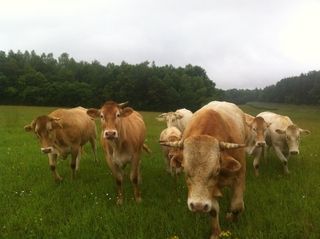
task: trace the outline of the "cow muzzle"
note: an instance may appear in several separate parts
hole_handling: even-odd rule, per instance
[[[212,209],[212,205],[210,201],[202,201],[204,202],[196,201],[188,200],[188,207],[190,211],[195,212],[202,212],[206,213],[211,211]]]
[[[289,152],[291,153],[289,154],[294,155],[298,155],[299,154],[299,150],[293,150]]]
[[[107,140],[112,140],[118,138],[118,132],[115,130],[105,130],[104,133],[104,138],[109,139]]]
[[[47,147],[45,148],[41,148],[41,152],[46,154],[54,152],[53,151],[53,147]]]
[[[257,141],[256,144],[257,147],[264,147],[266,144],[266,142],[264,141]]]

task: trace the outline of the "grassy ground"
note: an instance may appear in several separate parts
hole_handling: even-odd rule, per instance
[[[54,108],[0,106],[0,238],[154,238],[165,239],[174,237],[183,238],[209,238],[210,223],[208,215],[194,214],[188,211],[186,201],[186,187],[182,175],[176,183],[164,170],[164,163],[157,141],[160,132],[165,126],[154,119],[157,113],[143,112],[148,131],[147,143],[153,151],[151,156],[144,154],[142,160],[142,190],[143,202],[139,205],[135,204],[131,185],[128,176],[125,185],[125,204],[121,207],[115,206],[115,188],[114,183],[103,157],[102,149],[98,147],[99,164],[94,163],[90,147],[86,146],[85,151],[76,180],[71,181],[70,159],[58,162],[58,170],[64,181],[60,184],[54,183],[49,170],[47,157],[40,153],[39,145],[32,134],[24,132],[23,126],[28,123],[36,116],[50,112]],[[225,190],[225,195],[220,201],[222,206],[220,217],[222,230],[229,230],[232,235],[228,238],[320,238],[320,159],[320,108],[314,107],[283,105],[252,104],[243,106],[244,111],[254,114],[271,109],[275,112],[288,115],[301,127],[311,130],[312,134],[302,140],[299,156],[289,160],[290,176],[283,176],[281,164],[272,151],[261,165],[259,178],[254,178],[251,158],[247,158],[247,188],[245,196],[246,210],[237,223],[227,223],[224,218],[229,201],[229,191]]]

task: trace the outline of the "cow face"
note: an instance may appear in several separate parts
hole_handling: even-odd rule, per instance
[[[164,113],[158,116],[157,119],[159,121],[164,121],[168,124],[167,125],[168,128],[176,125],[176,121],[183,118],[183,115],[181,113],[177,112],[166,112],[168,113]]]
[[[264,122],[266,121],[261,117],[255,117],[251,122],[247,122],[247,124],[249,127],[254,138],[256,148],[257,147],[261,147],[266,145],[266,144],[265,140],[268,128],[271,124],[271,123]]]
[[[190,137],[185,140],[183,146],[183,166],[186,178],[186,181],[188,189],[188,200],[187,202],[189,210],[196,212],[218,212],[218,197],[222,196],[220,189],[219,180],[220,172],[231,174],[236,172],[241,168],[241,164],[232,157],[222,158],[221,151],[222,149],[244,147],[244,145],[221,143],[213,137],[205,135],[200,135],[202,136]],[[226,144],[230,146],[231,145],[233,147],[226,147]]]
[[[308,130],[302,129],[298,127],[295,125],[290,125],[285,129],[287,130],[276,129],[276,132],[279,134],[284,136],[287,144],[288,146],[289,152],[291,155],[295,155],[299,154],[299,147],[301,135],[306,135],[310,134],[310,131]]]
[[[103,137],[108,140],[114,140],[118,138],[119,136],[119,130],[121,130],[121,126],[120,126],[122,118],[129,116],[132,112],[133,114],[133,109],[129,107],[124,108],[124,104],[118,104],[114,102],[110,101],[107,101],[100,110],[96,109],[91,109],[87,110],[87,114],[90,116],[95,118],[100,117],[102,129],[103,131]]]
[[[59,123],[60,119],[58,118],[54,118],[47,116],[39,116],[30,124],[24,127],[27,132],[29,132],[33,131],[39,140],[41,146],[41,150],[42,152],[47,154],[48,153],[59,154],[57,147],[56,133],[56,129],[61,129],[62,127],[63,126]]]

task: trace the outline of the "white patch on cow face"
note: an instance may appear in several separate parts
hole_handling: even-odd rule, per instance
[[[184,170],[186,177],[186,181],[188,188],[188,206],[191,211],[208,212],[212,210],[217,210],[213,206],[213,202],[217,200],[214,196],[213,193],[217,187],[219,171],[220,169],[220,150],[218,141],[214,138],[209,136],[201,136],[197,137],[193,137],[187,138],[184,142],[184,150],[183,154],[184,160]]]

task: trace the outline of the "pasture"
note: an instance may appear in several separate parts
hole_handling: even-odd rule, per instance
[[[157,112],[142,112],[147,126],[147,143],[153,152],[150,156],[143,152],[142,163],[142,203],[138,205],[134,202],[132,189],[127,173],[124,187],[125,199],[124,205],[120,207],[115,205],[115,188],[114,181],[105,162],[102,150],[98,142],[98,164],[94,163],[91,148],[87,145],[80,164],[80,169],[74,181],[71,180],[70,157],[64,161],[58,161],[57,170],[64,179],[60,184],[54,182],[49,169],[47,156],[41,153],[38,143],[34,135],[24,131],[23,126],[31,122],[34,117],[49,112],[55,108],[43,107],[30,107],[0,106],[0,238],[108,238],[113,239],[141,238],[178,239],[208,238],[210,234],[210,219],[208,215],[190,213],[186,205],[187,194],[186,186],[182,174],[176,182],[165,170],[164,161],[158,143],[159,134],[165,125],[155,120]],[[253,173],[252,158],[247,157],[247,172],[245,202],[246,209],[237,223],[229,223],[224,219],[229,203],[229,190],[224,190],[224,196],[221,200],[220,222],[222,230],[229,230],[231,235],[223,238],[253,238],[257,239],[268,238],[320,238],[320,111],[319,107],[269,104],[253,104],[240,106],[246,112],[253,114],[268,110],[287,115],[302,128],[309,129],[312,133],[301,140],[300,155],[289,159],[290,176],[282,175],[282,166],[272,150],[260,164],[260,175],[257,179]]]

